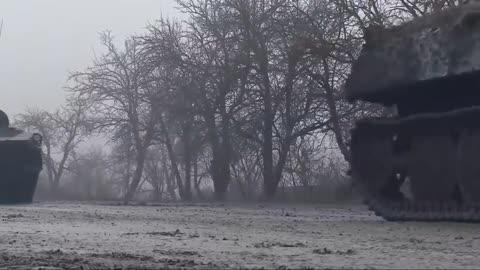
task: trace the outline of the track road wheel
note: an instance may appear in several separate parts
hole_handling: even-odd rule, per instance
[[[472,131],[474,130],[466,130],[461,135],[458,147],[457,160],[458,158],[458,177],[460,184],[460,189],[463,201],[466,203],[476,203],[480,202],[480,130]]]
[[[456,158],[455,156],[456,150],[453,140],[450,136],[433,135],[431,136],[423,136],[415,137],[412,141],[412,147],[408,162],[408,173],[410,177],[411,192],[415,201],[420,202],[438,203],[445,201],[449,201],[452,197],[455,190],[456,183],[456,170],[455,166]]]
[[[379,196],[381,192],[385,187],[393,174],[393,162],[392,139],[386,132],[377,132],[370,126],[360,126],[352,133],[351,154],[352,177],[358,183],[365,195],[371,198]]]

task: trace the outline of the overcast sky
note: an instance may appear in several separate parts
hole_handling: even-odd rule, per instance
[[[36,106],[50,110],[55,108],[64,101],[64,88],[68,72],[84,68],[90,64],[94,51],[99,51],[99,32],[111,29],[117,41],[121,42],[123,38],[129,35],[142,32],[148,22],[153,22],[162,16],[182,18],[182,14],[175,9],[175,0],[0,0],[0,18],[3,18],[3,28],[0,40],[0,109],[4,110],[11,117],[28,107]]]

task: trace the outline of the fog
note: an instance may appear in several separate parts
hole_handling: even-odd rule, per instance
[[[318,33],[310,15],[295,14],[297,9],[304,9],[320,22],[329,11],[317,4],[313,7],[288,5],[268,20],[285,21],[290,29],[271,28],[259,23],[251,25],[240,18],[248,16],[243,8],[235,7],[236,1],[126,1],[49,1],[3,1],[0,6],[2,25],[0,40],[0,87],[1,91],[0,108],[9,115],[14,127],[30,132],[38,132],[43,135],[42,156],[43,164],[35,194],[37,199],[88,200],[161,201],[225,199],[232,200],[255,200],[259,198],[308,201],[346,199],[355,199],[349,178],[345,175],[348,152],[343,135],[352,125],[357,113],[374,115],[377,110],[369,106],[353,109],[352,105],[338,99],[342,94],[342,83],[330,81],[328,87],[318,82],[313,85],[309,73],[325,59],[296,43],[296,33]],[[348,64],[334,61],[326,76],[343,81],[349,68]],[[254,42],[264,43],[263,47],[278,47],[263,56],[249,40],[248,32],[267,33],[268,41],[255,35]],[[254,54],[271,59],[273,64],[260,74],[256,70],[259,57],[246,57]],[[292,62],[289,55],[275,55],[272,51],[286,51],[297,50],[305,55]],[[290,98],[261,100],[263,88],[273,96],[285,96]],[[336,29],[348,43],[356,44],[356,37]],[[262,19],[263,2],[254,2],[254,9]],[[282,110],[284,106],[302,109],[303,113],[294,117],[291,110]],[[277,117],[258,118],[262,113]],[[271,131],[265,132],[262,127],[272,127]],[[327,96],[314,94],[329,91]],[[335,114],[333,127],[328,125]],[[267,113],[265,107],[275,108]],[[268,85],[260,77],[268,78]],[[288,124],[277,119],[287,119]]]
[[[0,108],[11,116],[21,112],[27,107],[37,106],[43,109],[54,109],[64,102],[65,94],[63,89],[69,72],[84,68],[90,63],[94,53],[99,50],[99,32],[106,30],[111,30],[117,41],[121,43],[126,36],[142,32],[147,24],[156,20],[162,16],[175,17],[181,17],[180,12],[174,8],[175,0],[87,0],[83,1],[61,0],[1,0],[0,5],[0,18],[3,18],[3,28],[0,40],[0,91],[2,95],[0,99]]]
[[[477,53],[478,36],[468,34],[477,28],[469,4],[451,9],[455,1],[235,0],[0,0],[0,59],[0,106],[10,117],[0,114],[0,242],[3,246],[0,268],[101,269],[143,268],[228,269],[436,268],[471,268],[480,264],[480,257],[472,255],[480,248],[480,227],[456,222],[480,222],[480,203],[476,181],[480,176],[476,160],[480,147],[471,118],[480,115],[479,107],[465,109],[469,102],[458,89],[451,89],[453,79],[440,86],[437,79],[444,79],[443,69],[464,80],[462,88],[472,77],[459,73],[476,69],[478,62],[461,60]],[[441,94],[430,100],[423,98],[431,93],[418,88],[433,89]],[[452,37],[462,40],[452,53]],[[448,101],[445,97],[449,90],[456,90]],[[470,106],[479,102],[472,96]]]

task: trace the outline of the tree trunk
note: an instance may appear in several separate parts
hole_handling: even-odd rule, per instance
[[[167,157],[162,152],[162,164],[164,175],[166,182],[167,187],[167,191],[173,200],[176,200],[176,196],[174,182],[173,178],[171,173],[169,173],[167,162]]]
[[[154,185],[153,183],[153,189],[154,187],[153,194],[153,200],[157,202],[160,201],[161,201],[161,197],[162,197],[160,185],[159,183],[155,183]],[[157,180],[152,180],[155,181]]]
[[[123,181],[124,181],[123,186],[123,194],[124,198],[128,192],[130,186],[132,161],[131,158],[132,157],[131,152],[130,143],[128,143],[126,150],[126,160],[127,164],[126,165],[126,169]]]
[[[192,199],[192,195],[191,182],[192,181],[191,176],[191,159],[189,151],[187,149],[186,154],[184,159],[185,165],[185,175],[184,179],[185,179],[184,193],[185,197],[184,200],[189,201],[193,200]]]
[[[229,119],[224,111],[222,114],[222,127],[221,134],[223,139],[221,144],[217,131],[217,127],[215,123],[215,116],[210,112],[205,118],[207,123],[208,133],[208,137],[212,151],[211,172],[212,178],[214,185],[215,200],[224,200],[227,189],[230,182],[230,160],[231,156],[230,151],[231,151],[230,140]]]
[[[47,155],[42,152],[42,159],[46,161],[45,163],[47,170],[48,183],[52,186],[53,186],[54,180],[54,170],[55,170],[51,160],[50,155]]]
[[[183,182],[178,166],[177,158],[173,150],[172,142],[165,125],[163,118],[161,117],[160,121],[162,132],[164,136],[165,144],[169,158],[170,159],[172,172],[175,177],[179,191],[179,194],[181,199],[185,199],[185,196]]]
[[[212,163],[213,176],[215,197],[216,200],[224,200],[226,193],[228,189],[228,186],[231,180],[230,169],[229,150],[227,146],[223,146],[222,149],[217,149],[214,155]]]
[[[70,151],[66,150],[69,148],[65,148],[64,151],[62,158],[55,173],[54,172],[54,176],[52,188],[52,193],[54,196],[58,196],[60,183],[61,178],[65,169],[65,165],[69,155]]]
[[[264,77],[264,99],[263,140],[262,150],[263,152],[263,167],[264,189],[264,196],[266,200],[272,199],[276,191],[276,185],[274,177],[273,152],[273,125],[274,117],[272,107],[272,99],[270,85],[268,77],[265,70]]]
[[[222,103],[222,145],[221,152],[220,173],[219,177],[222,177],[218,180],[222,182],[219,192],[222,192],[222,194],[218,194],[217,198],[222,198],[227,191],[229,185],[231,181],[231,173],[230,169],[232,152],[230,130],[230,123],[229,118],[225,110],[225,102]]]
[[[290,147],[293,141],[292,134],[294,126],[291,113],[292,101],[292,93],[296,69],[295,69],[298,58],[293,53],[289,57],[288,72],[286,78],[286,85],[284,89],[285,95],[285,119],[286,127],[285,125],[286,132],[285,136],[280,147],[279,157],[276,165],[274,166],[271,154],[273,153],[272,138],[272,128],[274,124],[273,121],[273,113],[272,111],[267,123],[270,128],[267,132],[269,132],[268,148],[270,155],[268,160],[270,163],[268,169],[273,171],[269,174],[272,180],[268,182],[268,188],[265,195],[267,199],[272,199],[275,195],[282,177],[283,172],[290,149]],[[269,105],[271,102],[271,93],[267,92],[270,96],[269,101]],[[271,105],[269,109],[271,112]]]
[[[217,154],[214,154],[212,162],[212,176],[214,184],[214,188],[215,198],[217,200],[223,200],[225,199],[225,195],[228,188],[228,184],[226,180],[227,179],[229,178],[229,171],[225,171],[225,160],[223,160],[223,155],[218,149],[216,150]]]
[[[192,199],[191,178],[192,156],[191,133],[191,123],[189,120],[188,122],[184,124],[183,132],[184,152],[184,163],[185,167],[184,176],[185,184],[184,189],[184,197],[183,199],[187,201],[191,201]]]
[[[193,180],[195,192],[198,199],[203,200],[204,198],[204,196],[200,188],[200,183],[201,179],[199,179],[198,170],[198,157],[196,152],[193,159]]]
[[[137,151],[137,153],[136,166],[133,178],[130,186],[126,194],[124,199],[124,203],[127,204],[132,199],[136,192],[139,184],[142,178],[146,155],[146,149],[141,149]]]
[[[323,84],[326,94],[327,105],[329,109],[334,134],[339,148],[346,161],[350,163],[350,152],[345,142],[340,124],[340,118],[338,114],[337,107],[335,100],[334,94],[334,90],[326,80]],[[324,61],[324,68],[328,68],[328,64]]]
[[[171,164],[172,172],[175,177],[179,191],[179,196],[180,194],[181,199],[185,199],[185,196],[183,182],[180,172],[178,168],[178,164],[173,148],[169,139],[167,139],[167,152],[168,152]]]
[[[340,121],[337,110],[333,94],[331,89],[326,89],[326,93],[327,101],[331,117],[332,126],[335,136],[337,144],[345,160],[348,162],[350,161],[350,152],[345,142],[340,124]]]
[[[275,178],[274,185],[275,183],[274,190],[275,193],[281,180],[287,159],[290,148],[291,143],[287,141],[282,145],[281,150],[279,154],[279,159],[277,164],[275,167]],[[272,194],[275,195],[275,194],[276,193]]]

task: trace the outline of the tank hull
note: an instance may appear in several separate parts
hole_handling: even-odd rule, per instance
[[[42,169],[42,158],[41,149],[34,143],[31,141],[16,140],[18,141],[0,141],[0,204],[16,204],[31,203],[35,192],[39,175]]]

